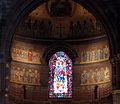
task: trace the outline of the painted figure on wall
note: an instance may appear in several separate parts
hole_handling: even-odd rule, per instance
[[[98,70],[97,67],[93,73],[93,82],[95,82],[95,84],[98,80],[98,73],[97,75]]]
[[[34,79],[35,81],[33,82],[38,83],[40,82],[40,74],[36,69],[34,75],[35,78]]]
[[[110,70],[108,66],[103,66],[105,67],[99,67],[95,69],[85,70],[84,69],[81,73],[81,84],[95,84],[107,82],[111,81],[110,76]]]
[[[86,73],[85,69],[81,75],[81,82],[82,84],[86,84],[88,79],[87,72]]]
[[[18,61],[30,63],[41,64],[41,60],[40,62],[41,56],[40,49],[35,49],[35,50],[24,47],[21,48],[15,47],[13,48],[12,49],[12,59],[16,61]]]
[[[100,49],[97,49],[98,59],[99,61],[100,59]]]
[[[87,53],[87,62],[91,61],[90,60],[90,51],[85,52]]]
[[[40,74],[38,70],[33,68],[34,69],[28,69],[17,67],[13,68],[15,67],[12,67],[11,75],[10,78],[11,76],[11,81],[19,83],[23,84],[21,83],[28,84],[34,84],[32,85],[36,84],[39,84],[40,82]]]
[[[18,66],[16,73],[16,79],[19,81],[21,81],[20,78],[21,80],[20,75],[20,68]]]
[[[26,73],[26,69],[24,68],[22,69],[23,73],[22,83],[23,81],[23,83],[27,82]]]
[[[105,67],[104,76],[105,74],[105,79],[110,81],[110,72],[108,67]]]
[[[95,49],[94,53],[95,57],[94,55],[94,60],[99,60],[98,56],[99,58],[97,51],[97,49]]]
[[[30,68],[28,71],[28,82],[31,83],[33,78],[32,77],[32,70]]]
[[[28,54],[28,61],[32,61],[33,59],[33,50],[31,49],[29,49]]]
[[[106,45],[103,50],[104,52],[104,58],[109,58],[109,49],[107,45]]]
[[[104,81],[104,76],[105,78],[104,72],[104,68],[102,66],[101,69],[99,71],[99,81]]]
[[[103,49],[100,49],[100,60],[104,59],[103,58]]]
[[[90,71],[88,73],[88,83],[92,83],[93,81],[93,72],[90,68]]]
[[[95,49],[97,48],[93,49],[90,49],[82,51],[81,50],[80,57],[80,63],[87,63],[94,62],[98,61],[98,62],[103,60],[107,60],[109,57],[109,49],[107,45],[105,47],[99,48]]]

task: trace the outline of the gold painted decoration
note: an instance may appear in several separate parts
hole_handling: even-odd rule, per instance
[[[87,50],[87,49],[82,51],[80,54],[80,64],[84,64],[91,63],[100,62],[109,60],[109,53],[110,55],[109,50],[109,48],[106,44],[105,47],[101,48],[97,47],[97,49],[93,49]]]
[[[98,20],[87,10],[81,5],[77,3],[72,0],[67,1],[65,0],[50,0],[45,3],[39,6],[26,16],[24,20],[22,21],[21,22],[18,27],[17,30],[16,34],[21,36],[26,37],[37,39],[79,39],[89,37],[100,36],[104,34],[105,34],[104,28],[103,27],[99,20]]]
[[[90,44],[88,45],[83,45],[73,46],[76,50],[79,56],[75,63],[80,64],[87,64],[92,63],[101,62],[109,60],[110,53],[109,48],[109,47],[106,40],[104,41],[106,42],[100,41],[101,42],[96,42],[95,45]],[[21,62],[36,64],[42,64],[42,57],[45,50],[47,46],[48,45],[40,45],[42,46],[38,45],[24,42],[17,41],[14,41],[14,43],[11,50],[11,55],[13,60]]]
[[[35,85],[39,85],[40,83],[40,73],[39,66],[32,65],[34,66],[30,65],[31,66],[23,64],[22,63],[12,62],[11,67],[10,81],[15,83],[22,84]]]
[[[12,60],[26,63],[38,64],[42,64],[41,63],[42,58],[41,60],[42,56],[42,55],[44,51],[45,47],[41,45],[33,44],[25,42],[18,41],[14,41],[13,45],[11,49],[11,52]]]
[[[83,70],[80,75],[81,79],[81,85],[85,85],[100,84],[110,82],[111,82],[111,70],[108,66],[104,66],[102,67],[95,68],[88,70]]]
[[[21,48],[13,47],[12,50],[12,56],[13,60],[24,62],[37,64],[41,64],[41,60],[40,53],[35,51],[36,50],[34,50],[30,48],[24,47],[26,48]]]

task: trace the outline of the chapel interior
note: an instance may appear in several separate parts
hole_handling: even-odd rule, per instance
[[[10,74],[8,98],[8,104],[113,104],[113,96],[112,67],[111,60],[110,62],[111,47],[107,32],[101,20],[94,15],[91,11],[86,8],[81,4],[72,0],[50,0],[38,5],[27,13],[24,16],[18,24],[15,30],[14,35],[12,40],[9,55],[10,53],[10,61],[8,66],[10,69]]]

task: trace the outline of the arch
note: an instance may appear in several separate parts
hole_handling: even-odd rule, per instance
[[[22,0],[24,1],[20,0],[22,1],[17,2],[16,6],[14,6],[14,7],[9,13],[7,17],[8,17],[8,20],[6,22],[6,28],[4,29],[1,43],[2,45],[1,48],[1,52],[4,56],[5,60],[8,60],[6,59],[10,56],[9,52],[10,54],[10,48],[12,41],[14,37],[15,29],[16,31],[17,26],[26,14],[27,14],[39,5],[47,1],[48,0],[28,0],[26,1]],[[116,40],[117,40],[114,34],[117,34],[115,30],[114,25],[110,23],[106,15],[106,12],[105,14],[103,9],[99,7],[95,1],[93,2],[88,1],[90,0],[85,1],[87,0],[75,0],[75,2],[79,2],[78,3],[83,5],[87,10],[90,10],[90,12],[101,21],[104,26],[107,33],[108,34],[109,44],[111,48],[110,51],[111,49],[111,56],[112,56],[116,53],[117,53],[118,49],[117,51],[117,45],[118,47]],[[6,44],[2,44],[4,42]],[[22,2],[22,7],[21,5]]]
[[[116,42],[117,38],[116,35],[117,37],[117,31],[115,27],[115,23],[114,25],[110,20],[108,16],[107,18],[107,14],[105,13],[106,7],[103,5],[102,4],[100,8],[99,3],[95,2],[96,1],[93,2],[89,0],[85,1],[86,0],[74,0],[77,2],[82,5],[83,5],[83,8],[84,6],[87,10],[91,11],[89,12],[93,14],[91,15],[94,15],[99,21],[100,19],[100,21],[104,27],[107,34],[107,37],[109,41],[110,51],[110,56],[112,57],[117,53],[119,49],[116,47],[119,47],[117,41]]]
[[[65,43],[60,43],[62,42],[58,43],[56,41],[56,43],[48,47],[45,51],[44,55],[43,56],[43,60],[44,58],[48,65],[50,57],[56,52],[59,51],[64,51],[72,60],[74,64],[75,60],[78,56],[77,51],[76,53],[75,49],[72,49],[69,45]]]
[[[13,40],[15,31],[17,27],[20,22],[24,17],[27,14],[40,4],[41,4],[47,1],[48,0],[19,0],[18,2],[17,0],[16,6],[9,11],[9,13],[6,18],[9,18],[6,21],[6,26],[4,30],[3,31],[2,36],[1,47],[0,51],[1,49],[1,53],[3,56],[3,61],[6,62],[7,62],[10,56],[10,49],[12,41]],[[108,38],[111,52],[111,56],[115,56],[113,55],[116,54],[118,50],[117,48],[119,44],[118,45],[116,41],[117,39],[116,35],[117,35],[114,25],[110,22],[109,21],[105,12],[104,11],[105,8],[103,8],[103,9],[98,6],[100,5],[97,5],[97,1],[93,1],[95,2],[88,0],[74,0],[79,3],[80,3],[86,8],[88,9],[86,10],[90,10],[92,14],[99,19],[100,19],[100,20],[104,26],[107,33]],[[9,72],[4,73],[7,75],[9,75]],[[5,44],[2,44],[3,43]]]

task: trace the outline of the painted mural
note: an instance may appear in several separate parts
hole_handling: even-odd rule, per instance
[[[40,53],[32,49],[27,49],[26,47],[24,48],[12,48],[12,56],[13,60],[15,60],[25,62],[39,64],[41,64],[41,62],[40,58],[41,60]]]
[[[32,18],[30,19],[29,19],[25,21],[23,21],[19,27],[18,31],[17,29],[17,34],[21,35],[22,36],[28,37],[35,38],[54,39],[58,38],[62,39],[77,38],[84,37],[88,32],[89,34],[89,36],[94,33],[98,31],[102,32],[103,31],[101,27],[99,31],[98,30],[97,28],[101,26],[95,26],[98,24],[95,24],[95,20],[94,20],[90,18],[91,19],[87,19],[83,21],[82,21],[78,19],[75,20],[77,21],[67,21],[67,23],[64,21],[58,21],[54,22],[54,21],[48,19],[34,20]]]
[[[23,64],[19,64],[15,62],[13,64],[12,62],[11,69],[11,75],[10,76],[11,80],[9,81],[14,82],[22,84],[25,84],[36,85],[40,84],[40,74],[39,67],[37,66],[29,67],[31,66],[26,66]]]
[[[77,39],[82,37],[82,38],[87,36],[91,37],[93,36],[97,36],[105,33],[104,29],[100,21],[95,18],[92,14],[81,5],[79,5],[75,2],[72,0],[58,0],[60,1],[53,0],[49,0],[48,2],[42,5],[41,5],[31,12],[20,24],[17,30],[17,35],[20,35],[24,37],[28,37],[36,39],[41,39],[39,38],[46,39],[74,39],[72,38]]]
[[[101,83],[110,82],[111,80],[111,69],[107,66],[102,66],[104,67],[100,67],[87,70],[83,70],[80,75],[81,77],[81,85],[92,84],[97,84]]]
[[[87,50],[87,49],[83,51],[81,51],[80,56],[80,64],[88,63],[92,63],[97,62],[104,61],[109,59],[109,48],[106,44],[104,47],[100,48],[97,47],[96,49],[91,49]]]
[[[33,44],[19,41],[14,41],[14,43],[12,47],[11,52],[12,60],[21,62],[30,63],[37,64],[41,64],[42,54],[44,50],[45,47],[40,45]]]
[[[95,43],[87,44],[73,46],[75,50],[76,50],[79,57],[78,56],[79,60],[75,63],[80,64],[86,64],[91,63],[104,61],[109,60],[110,52],[108,44],[106,40],[102,41],[100,41]],[[47,48],[47,45],[38,45],[24,42],[16,41],[15,41],[12,47],[11,52],[12,58],[13,60],[27,63],[40,64],[42,64],[42,57],[44,53],[46,48]]]

